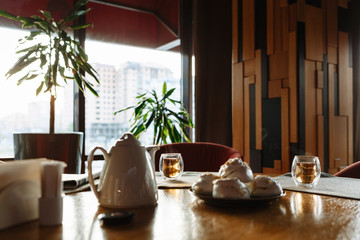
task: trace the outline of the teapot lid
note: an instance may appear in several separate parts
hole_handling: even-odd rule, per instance
[[[132,133],[128,132],[127,132],[123,134],[121,138],[117,141],[115,145],[116,147],[123,146],[135,146],[140,147],[141,145],[139,141],[134,137]]]

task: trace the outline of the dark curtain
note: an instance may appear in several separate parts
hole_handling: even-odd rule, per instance
[[[195,119],[196,141],[211,142],[232,146],[232,135],[231,80],[232,27],[232,1],[228,0],[221,1],[215,0],[194,0],[194,43],[195,65]]]
[[[354,98],[353,97],[354,103],[354,131],[355,129],[354,135],[355,139],[354,140],[354,162],[360,161],[360,45],[360,14],[359,16],[360,10],[360,1],[352,1],[352,28],[353,40],[352,44],[353,48],[353,72],[354,90],[353,94]]]

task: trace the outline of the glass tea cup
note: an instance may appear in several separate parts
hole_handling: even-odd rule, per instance
[[[320,178],[321,173],[321,169],[320,164],[318,157],[314,156],[295,156],[293,160],[292,165],[291,171],[292,177],[296,185],[301,186],[309,187],[310,188],[314,187],[318,182]]]
[[[174,180],[180,178],[183,172],[183,170],[184,166],[182,157],[180,153],[162,153],[159,162],[159,169],[161,173],[162,176],[166,179],[170,180]]]

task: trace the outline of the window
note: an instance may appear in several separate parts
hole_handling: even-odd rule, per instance
[[[174,99],[180,99],[180,82],[181,58],[179,53],[159,51],[155,50],[127,46],[96,41],[87,40],[85,44],[89,60],[98,73],[106,72],[112,74],[100,75],[100,85],[97,89],[99,93],[99,99],[90,94],[86,94],[86,101],[85,110],[86,114],[85,127],[86,134],[85,145],[85,154],[87,154],[93,146],[101,146],[107,149],[125,132],[129,130],[129,126],[132,110],[118,114],[114,117],[114,112],[121,109],[135,104],[137,93],[142,93],[147,90],[155,90],[160,94],[162,90],[163,81],[167,81],[168,88],[177,88],[173,95]],[[152,133],[150,130],[139,140],[144,144],[152,144]],[[100,117],[94,115],[98,107],[102,111]],[[107,100],[112,98],[112,102]],[[98,131],[100,127],[102,131]]]
[[[36,97],[36,89],[40,83],[40,79],[34,79],[30,81],[25,81],[18,87],[16,78],[6,79],[5,74],[16,61],[18,57],[15,53],[18,40],[28,34],[23,30],[12,29],[0,27],[1,36],[0,41],[0,130],[0,158],[12,158],[14,154],[13,151],[13,132],[40,132],[45,133],[49,131],[49,106],[50,96],[46,93],[41,93]],[[55,132],[73,132],[73,85],[70,81],[69,84],[64,87],[57,88],[57,93],[55,125]]]

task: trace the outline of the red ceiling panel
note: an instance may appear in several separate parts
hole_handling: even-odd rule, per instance
[[[87,31],[87,37],[94,39],[125,44],[129,45],[156,48],[172,41],[178,38],[178,0],[90,0],[87,6],[93,9],[87,14],[87,22],[91,22],[95,25]],[[45,9],[51,12],[56,19],[66,16],[72,5],[73,0],[0,0],[0,9],[8,11],[16,15],[29,16],[37,14],[39,9]],[[9,19],[0,18],[0,24],[12,27],[20,26]]]

